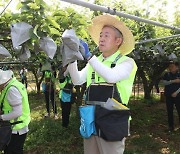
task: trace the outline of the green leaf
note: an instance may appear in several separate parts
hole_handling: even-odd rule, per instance
[[[30,37],[31,39],[36,40],[38,39],[38,36],[34,34],[33,29],[30,29],[29,31]]]
[[[33,28],[33,33],[39,38],[38,34],[37,33],[37,32],[39,25],[36,25],[34,29]]]
[[[66,16],[66,12],[63,10],[57,10],[59,11],[55,11],[53,14],[53,18],[55,16]]]
[[[57,29],[53,28],[50,28],[49,26],[50,33],[56,35],[61,36],[61,34]]]
[[[23,6],[21,2],[17,4],[16,9],[18,10]]]
[[[29,3],[28,6],[32,9],[36,10],[40,8],[36,3]]]
[[[53,19],[51,18],[53,17],[47,17],[48,22],[53,26],[58,29],[60,29],[60,27],[58,23]]]

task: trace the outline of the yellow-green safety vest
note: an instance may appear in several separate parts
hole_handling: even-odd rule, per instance
[[[53,74],[49,71],[45,71],[45,73],[44,77],[46,78],[50,78],[52,75]]]
[[[45,71],[44,78],[47,79],[45,78],[50,78],[50,79],[54,84],[56,82],[56,78],[54,76],[51,71]],[[54,85],[55,87],[55,84]]]
[[[131,94],[132,93],[132,89],[135,76],[137,70],[137,66],[134,60],[134,66],[132,71],[127,79],[123,80],[120,81],[116,83],[118,91],[120,94],[122,102],[120,103],[127,105]],[[99,56],[98,59],[100,61],[104,64],[109,67],[111,67],[111,64],[115,61],[116,57],[121,53],[118,51],[108,58],[104,60],[102,59],[104,59],[102,55]],[[87,88],[92,82],[92,74],[94,71],[92,67],[88,64],[88,68],[87,83]],[[95,72],[95,83],[97,83],[106,82],[99,74]],[[126,60],[129,57],[125,56],[121,56],[117,61],[116,64],[119,64]]]
[[[59,83],[60,92],[59,93],[59,98],[61,98],[62,94],[62,90],[63,90],[67,83],[72,83],[71,78],[68,76],[66,76],[64,82],[63,83]]]
[[[23,128],[29,124],[30,122],[30,109],[29,105],[27,92],[25,86],[20,82],[14,78],[6,85],[6,87],[2,90],[1,94],[0,99],[1,104],[3,100],[2,100],[4,97],[3,109],[2,109],[5,115],[6,114],[7,114],[11,112],[12,110],[12,108],[9,103],[7,97],[8,92],[10,87],[13,86],[17,88],[21,94],[22,96],[22,115],[19,117],[13,120],[10,120],[10,122],[22,121],[22,123],[16,124],[13,128],[13,130],[19,130]]]

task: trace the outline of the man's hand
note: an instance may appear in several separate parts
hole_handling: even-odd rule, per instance
[[[84,52],[81,52],[82,56],[87,60],[89,60],[92,56],[92,55],[89,50],[88,45],[87,43],[81,40],[80,39],[80,44],[83,46],[84,50]]]
[[[180,79],[175,79],[171,81],[174,83],[180,83]]]
[[[173,97],[176,97],[178,93],[177,92],[174,92],[174,94],[173,92],[171,96]]]

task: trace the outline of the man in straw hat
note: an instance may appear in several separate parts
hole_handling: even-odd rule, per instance
[[[10,121],[11,123],[15,122],[19,122],[19,123],[12,126],[12,134],[11,139],[9,143],[5,148],[4,152],[6,153],[4,154],[11,154],[16,153],[20,154],[23,153],[23,147],[26,137],[28,130],[28,125],[30,121],[30,110],[29,106],[28,97],[26,89],[22,83],[18,81],[14,76],[13,78],[13,73],[10,69],[6,71],[0,70],[0,93],[1,91],[0,100],[1,111],[0,116],[0,120],[6,121]]]
[[[76,61],[68,65],[67,70],[70,74],[72,81],[75,85],[80,85],[87,82],[87,89],[92,83],[91,77],[93,72],[95,72],[95,83],[99,83],[103,82],[116,84],[121,97],[121,100],[123,104],[127,105],[132,91],[132,88],[136,71],[137,71],[137,67],[133,59],[126,56],[128,54],[133,50],[135,44],[133,36],[130,30],[123,23],[113,16],[109,15],[101,15],[96,17],[92,20],[92,24],[89,28],[89,32],[92,38],[99,47],[99,51],[103,53],[97,57],[91,54],[88,49],[88,45],[82,41],[81,42],[85,50],[84,58],[88,61],[88,65],[80,71],[78,71],[77,65]],[[119,141],[108,141],[98,136],[92,135],[89,139],[84,139],[84,148],[85,154],[119,154],[124,152],[125,146],[125,138]],[[99,95],[103,96],[103,92],[99,91]],[[112,64],[115,62],[114,67]]]

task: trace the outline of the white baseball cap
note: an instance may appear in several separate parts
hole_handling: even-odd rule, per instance
[[[2,71],[4,70],[0,69],[0,85],[4,84],[5,83],[12,78],[13,74],[14,73],[10,70]]]

